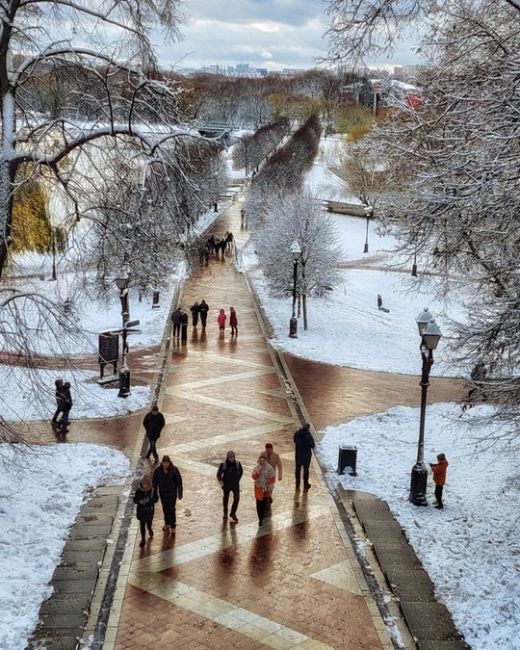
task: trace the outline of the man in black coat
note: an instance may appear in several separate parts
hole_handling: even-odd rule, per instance
[[[173,338],[180,338],[180,333],[181,321],[183,312],[181,308],[179,307],[172,313],[171,318],[173,326]]]
[[[182,478],[179,470],[172,462],[169,456],[165,455],[162,459],[161,463],[154,472],[153,479],[153,487],[158,493],[161,503],[163,511],[165,524],[162,531],[169,531],[173,533],[176,526],[176,501],[183,499],[183,487]]]
[[[157,405],[153,405],[152,410],[146,414],[143,420],[143,425],[145,429],[149,445],[146,455],[147,460],[153,453],[155,463],[157,463],[159,458],[156,447],[157,440],[160,436],[161,432],[165,425],[165,419],[162,413],[160,413]]]
[[[228,505],[230,492],[233,492],[233,501],[230,513],[230,517],[235,523],[239,522],[236,514],[240,498],[239,483],[243,474],[243,469],[241,463],[236,459],[234,451],[231,450],[227,452],[226,460],[221,463],[218,469],[217,478],[220,483],[223,490],[223,519],[227,521],[228,513]]]
[[[295,432],[293,439],[295,446],[295,467],[296,489],[300,490],[301,470],[303,466],[304,490],[307,491],[310,489],[311,485],[309,482],[309,468],[312,457],[312,450],[315,446],[315,442],[310,431],[310,423],[305,423],[302,428]]]

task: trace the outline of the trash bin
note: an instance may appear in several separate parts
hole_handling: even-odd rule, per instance
[[[351,470],[350,473],[351,476],[357,476],[356,470],[357,460],[357,447],[345,445],[341,445],[339,448],[338,465],[337,474],[344,474],[344,469],[349,466]]]
[[[130,371],[128,369],[119,371],[119,390],[118,397],[126,398],[130,393]]]

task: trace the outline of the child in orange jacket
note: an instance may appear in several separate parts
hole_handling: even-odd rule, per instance
[[[437,455],[437,462],[436,464],[429,463],[432,470],[435,484],[435,496],[437,503],[435,506],[436,509],[443,509],[443,500],[442,502],[443,489],[446,479],[447,468],[449,463],[444,453],[441,453]]]

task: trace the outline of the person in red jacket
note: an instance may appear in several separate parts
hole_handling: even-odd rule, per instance
[[[429,463],[432,470],[435,484],[435,496],[437,503],[434,508],[440,509],[444,508],[442,498],[444,485],[446,481],[446,474],[448,465],[448,461],[446,458],[444,453],[437,454],[437,463]]]
[[[220,337],[223,337],[225,329],[227,316],[226,317],[225,310],[221,308],[217,317],[217,321],[219,326],[219,329]]]

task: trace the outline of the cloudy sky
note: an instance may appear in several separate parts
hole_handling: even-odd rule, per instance
[[[184,20],[181,26],[182,40],[173,44],[164,43],[159,36],[155,41],[161,65],[166,68],[197,68],[214,64],[225,66],[248,62],[251,66],[279,70],[286,68],[309,68],[315,65],[316,59],[326,54],[326,42],[324,36],[327,24],[323,0],[215,0],[185,0],[183,7]],[[411,50],[412,43],[403,43],[392,58],[392,63],[417,63],[417,57]],[[372,62],[379,64],[389,63],[386,59]]]

